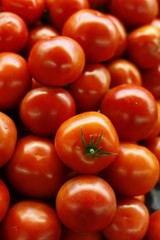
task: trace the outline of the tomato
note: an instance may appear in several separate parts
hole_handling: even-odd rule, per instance
[[[62,29],[62,35],[70,37],[74,39],[81,45],[84,50],[86,57],[87,61],[92,62],[99,62],[106,61],[112,58],[115,53],[117,49],[118,43],[118,33],[116,25],[113,22],[110,17],[104,14],[99,11],[91,9],[84,9],[78,11],[70,16],[66,21]]]
[[[7,179],[12,187],[22,194],[26,196],[34,197],[47,198],[54,197],[58,191],[60,187],[65,181],[67,178],[67,169],[60,159],[58,157],[56,153],[54,145],[53,140],[40,137],[32,135],[28,135],[18,140],[14,153],[11,159],[7,164],[5,170]]]
[[[77,112],[92,111],[97,111],[99,108],[100,103],[103,98],[105,94],[108,90],[110,85],[110,74],[108,70],[107,70],[105,66],[99,63],[94,63],[90,64],[86,64],[85,68],[80,77],[70,85],[70,87],[69,91],[75,99]]]
[[[116,240],[119,238],[122,240],[131,239],[142,240],[146,233],[148,227],[149,219],[149,213],[147,208],[143,203],[136,199],[132,198],[123,198],[118,200],[116,213],[113,219],[109,225],[103,230],[103,233],[106,238],[110,240]]]
[[[23,98],[20,103],[19,108],[19,114],[22,121],[27,128],[33,133],[39,135],[48,136],[52,136],[57,130],[60,125],[67,119],[75,115],[75,102],[73,98],[69,92],[62,88],[39,87],[41,88],[36,88],[29,91],[27,93]]]
[[[42,202],[30,200],[24,200],[12,205],[7,214],[1,226],[1,231],[0,233],[1,239],[6,240],[10,240],[10,239],[14,240],[21,239],[30,240],[32,239],[37,240],[41,239],[50,240],[60,240],[61,230],[61,224],[54,209],[52,208],[48,205]]]
[[[77,172],[85,174],[93,174],[97,173],[101,170],[109,165],[115,159],[117,154],[119,150],[119,141],[117,133],[115,129],[109,119],[104,115],[98,112],[85,112],[74,116],[63,122],[57,131],[55,137],[55,147],[59,157],[68,167]]]
[[[116,210],[116,199],[115,194],[113,190],[108,183],[99,177],[94,175],[81,175],[71,179],[64,183],[58,192],[56,198],[56,208],[57,214],[63,224],[70,229],[79,233],[95,232],[99,231],[109,224],[115,214]]]
[[[129,196],[135,196],[147,193],[155,186],[159,178],[159,163],[157,158],[150,150],[143,146],[134,143],[126,142],[121,142],[119,152],[115,160],[108,167],[103,170],[101,175],[104,179],[110,183],[113,188],[120,193]]]
[[[13,52],[19,52],[23,49],[26,44],[28,40],[29,31],[26,24],[22,18],[16,14],[9,12],[0,12],[0,52],[10,51]]]
[[[85,62],[85,57],[84,52],[80,45],[74,40],[70,38],[62,36],[55,36],[57,37],[52,37],[40,40],[33,47],[30,52],[28,60],[29,68],[32,75],[37,81],[45,85],[50,86],[63,86],[68,84],[74,81],[79,77],[82,72],[84,68]]]
[[[135,29],[129,33],[127,49],[128,58],[138,66],[138,67],[146,69],[150,68],[154,68],[156,65],[160,64],[160,51],[159,47],[160,37],[160,32],[158,28],[150,24]]]
[[[3,220],[6,215],[9,208],[10,202],[10,193],[6,184],[1,178],[0,180],[0,210],[1,208],[0,213],[0,223]]]
[[[50,15],[52,25],[56,28],[56,29],[61,30],[65,22],[71,15],[79,10],[83,9],[87,9],[91,6],[90,5],[88,0],[50,0],[50,3],[48,7]]]
[[[118,17],[127,27],[135,27],[147,24],[151,22],[158,14],[159,8],[157,0],[151,0],[153,1],[147,0],[111,0],[110,3],[110,12],[114,15]]]
[[[112,88],[119,85],[124,84],[133,84],[142,85],[142,77],[141,73],[139,69],[135,64],[128,60],[124,58],[120,58],[109,61],[105,65],[109,71],[111,76],[111,85],[110,87]]]
[[[8,0],[1,0],[2,10],[5,11],[12,12],[20,16],[25,21],[27,25],[30,25],[34,23],[39,19],[42,17],[45,7],[45,0],[16,0],[12,1]]]
[[[19,103],[20,101],[30,88],[31,86],[31,78],[28,67],[27,61],[20,55],[16,53],[8,52],[2,52],[4,53],[0,53],[0,77],[1,75],[0,82],[0,108],[1,110],[6,109],[10,109],[16,107]]]
[[[13,120],[6,114],[2,112],[0,112],[0,143],[1,141],[0,148],[0,167],[4,166],[10,159],[12,157],[17,141],[17,129],[15,124]]]
[[[151,214],[149,220],[149,224],[148,228],[147,233],[144,239],[147,240],[159,240],[160,238],[160,227],[159,229],[160,221],[160,210],[157,210]]]
[[[157,103],[155,99],[151,93],[146,89],[144,87],[133,84],[123,84],[113,88],[108,92],[105,95],[100,105],[100,111],[110,119],[114,126],[121,140],[134,141],[139,141],[147,137],[154,128],[157,122],[158,116]]]

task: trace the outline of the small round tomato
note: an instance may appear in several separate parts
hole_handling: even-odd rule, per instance
[[[4,53],[0,53],[0,83],[0,109],[10,109],[16,107],[27,92],[30,89],[32,81],[31,78],[26,60],[18,54],[17,53],[7,52],[2,52]]]
[[[30,200],[24,200],[26,201],[21,201],[11,206],[2,224],[1,225],[1,229],[0,233],[1,239],[6,240],[10,240],[10,239],[14,240],[21,239],[30,240],[32,239],[37,240],[41,239],[52,240],[60,240],[61,230],[61,224],[54,209],[52,208],[48,205],[42,202]]]
[[[49,136],[54,135],[60,125],[67,119],[75,115],[75,102],[72,96],[69,92],[62,88],[58,88],[40,87],[41,88],[36,88],[29,91],[27,93],[23,98],[20,103],[19,108],[19,114],[22,121],[27,128],[33,133],[38,135]]]
[[[28,60],[29,68],[32,75],[37,81],[45,85],[50,86],[63,86],[68,84],[74,81],[79,77],[82,72],[84,68],[85,62],[85,57],[84,52],[80,45],[74,40],[70,38],[62,36],[56,36],[54,37],[46,38],[39,41],[33,46],[30,52]]]
[[[9,208],[10,202],[10,193],[6,184],[1,178],[0,181],[0,223],[3,220],[6,215]]]
[[[86,57],[87,61],[92,62],[99,62],[106,61],[111,58],[112,58],[115,53],[117,49],[118,43],[118,33],[116,25],[113,22],[110,17],[104,14],[99,11],[91,9],[84,9],[78,11],[70,16],[66,21],[62,29],[62,35],[70,37],[74,39],[81,45],[84,50]]]
[[[112,60],[105,64],[105,65],[109,71],[111,76],[111,85],[110,87],[112,88],[119,85],[124,84],[133,84],[142,85],[142,76],[140,71],[137,66],[130,61],[126,59],[122,58],[117,58],[119,59]]]
[[[116,240],[120,238],[122,240],[131,239],[142,240],[146,233],[148,227],[149,219],[149,213],[147,208],[144,203],[136,199],[132,198],[121,198],[123,199],[118,199],[117,204],[117,208],[116,213],[113,219],[109,225],[103,230],[103,235],[104,235],[106,239],[112,240]]]
[[[81,175],[71,179],[64,183],[58,192],[56,198],[56,208],[57,214],[63,224],[70,229],[79,233],[95,232],[99,231],[109,224],[115,214],[116,210],[116,199],[115,194],[113,190],[108,183],[99,177],[94,175]]]
[[[55,149],[53,140],[32,135],[28,135],[18,140],[13,156],[7,164],[5,169],[6,177],[10,184],[14,189],[22,194],[27,196],[34,197],[47,198],[54,197],[63,183],[64,183],[67,178],[67,168],[58,157]]]
[[[101,175],[104,179],[110,183],[113,188],[120,193],[129,196],[135,196],[147,193],[155,186],[158,181],[159,177],[159,163],[157,157],[147,148],[134,143],[125,142],[121,142],[119,152],[116,158],[108,167],[103,170]]]
[[[156,136],[158,137],[155,137],[142,141],[142,145],[148,148],[157,158],[160,164],[160,136]]]
[[[146,89],[144,87],[133,84],[123,84],[113,88],[108,92],[105,95],[100,105],[100,109],[101,113],[105,114],[111,121],[115,128],[121,140],[134,141],[139,141],[147,137],[154,128],[157,122],[158,116],[157,103],[153,95]]]
[[[57,131],[55,137],[55,147],[58,154],[60,158],[68,167],[77,172],[86,174],[97,173],[101,170],[109,165],[115,159],[117,154],[119,150],[119,141],[117,133],[115,129],[109,119],[104,115],[98,112],[93,112],[92,111],[78,114],[67,120],[63,122]]]
[[[142,26],[133,30],[129,33],[128,39],[127,52],[129,60],[133,61],[138,67],[146,69],[149,68],[153,68],[157,65],[160,64],[160,50],[159,46],[160,38],[160,32],[158,28],[150,24],[148,25]]]
[[[0,12],[0,52],[4,52],[8,51],[13,52],[20,52],[25,46],[27,44],[29,32],[26,24],[22,18],[16,14],[9,12]]]
[[[86,64],[85,68],[83,72],[79,78],[70,85],[70,89],[69,91],[75,99],[76,107],[77,112],[92,111],[97,111],[99,108],[100,103],[103,98],[105,94],[108,90],[110,85],[110,74],[108,70],[107,70],[105,66],[99,63],[95,63],[91,64]]]
[[[147,240],[159,240],[160,238],[160,227],[159,229],[160,223],[160,210],[157,210],[151,214],[149,220],[149,224],[146,235],[144,239]]]
[[[0,167],[4,166],[10,159],[12,156],[15,149],[15,148],[17,141],[17,130],[16,126],[14,122],[9,116],[2,112],[0,112],[0,148]]]
[[[48,7],[50,15],[52,25],[56,28],[56,29],[61,30],[65,22],[71,15],[79,10],[83,9],[87,9],[90,7],[89,2],[88,0],[49,0],[50,2],[49,6]]]
[[[8,0],[1,0],[2,10],[5,11],[12,12],[20,16],[27,24],[28,25],[30,25],[34,23],[39,19],[42,17],[45,7],[45,0],[16,0],[12,1]]]

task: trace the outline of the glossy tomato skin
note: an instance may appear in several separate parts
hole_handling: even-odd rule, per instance
[[[63,183],[67,180],[67,168],[58,157],[55,149],[53,140],[32,135],[28,135],[18,140],[14,153],[12,157],[8,163],[5,168],[6,177],[12,187],[22,194],[30,197],[49,198],[54,197]]]
[[[112,60],[105,64],[106,68],[109,70],[111,77],[111,81],[110,88],[123,84],[133,84],[142,85],[142,75],[139,69],[135,64],[128,60],[124,58],[119,58]]]
[[[151,214],[149,220],[149,224],[146,235],[144,239],[145,240],[159,240],[160,238],[160,230],[159,226],[160,222],[160,210],[157,210]]]
[[[117,29],[115,25],[112,20],[108,16],[104,14],[99,11],[91,9],[83,9],[85,10],[80,10],[70,16],[65,23],[62,29],[62,35],[70,37],[76,40],[82,47],[83,48],[88,62],[101,62],[106,61],[113,57],[117,49],[118,41],[118,34]]]
[[[80,233],[95,232],[99,231],[105,227],[111,221],[115,214],[116,208],[116,199],[115,194],[113,190],[107,182],[97,176],[93,175],[80,175],[76,177],[69,180],[63,184],[58,193],[56,197],[56,208],[57,214],[60,219],[64,225],[73,231]]]
[[[89,0],[50,0],[49,6],[48,7],[50,15],[52,25],[57,29],[58,29],[60,32],[65,22],[71,15],[79,10],[83,9],[87,9],[90,7]]]
[[[75,115],[75,102],[73,98],[69,92],[62,88],[39,87],[41,88],[36,88],[31,90],[25,95],[20,104],[19,109],[19,114],[21,119],[24,124],[32,133],[44,136],[52,136],[57,130],[60,125],[67,119]]]
[[[70,85],[70,89],[69,92],[71,93],[75,100],[76,104],[76,109],[78,113],[88,111],[97,111],[99,108],[100,103],[108,89],[109,89],[111,80],[109,72],[105,66],[99,63],[94,63],[92,64],[86,64],[86,65],[83,72],[79,78]]]
[[[27,25],[30,25],[34,23],[42,17],[45,7],[45,0],[16,0],[12,1],[8,0],[2,0],[1,3],[3,12],[4,11],[12,12],[18,15],[25,21]]]
[[[6,114],[2,112],[0,112],[0,143],[1,141],[0,148],[0,154],[1,158],[0,159],[0,167],[4,166],[10,159],[11,158],[15,148],[17,141],[17,129],[15,124],[13,120]]]
[[[59,157],[68,167],[75,171],[79,173],[88,174],[93,174],[97,173],[101,170],[109,165],[115,158],[118,153],[119,149],[119,141],[117,133],[114,128],[112,124],[108,118],[102,114],[98,112],[94,112],[86,112],[76,115],[62,123],[56,133],[55,138],[55,147]],[[84,138],[85,143],[88,147],[88,148],[84,146],[83,139]],[[90,150],[94,152],[96,154],[91,155]],[[94,147],[99,138],[100,142]],[[100,134],[102,135],[100,140]],[[61,146],[63,141],[63,147]],[[109,151],[109,154],[105,153]],[[82,138],[82,133],[84,134]]]
[[[121,198],[123,199],[118,199],[117,204],[117,208],[116,213],[113,219],[109,225],[103,230],[103,235],[104,235],[106,239],[112,240],[116,240],[120,238],[122,240],[131,239],[142,240],[146,233],[148,227],[149,219],[149,213],[147,208],[144,203],[136,199],[132,198]]]
[[[13,240],[21,239],[32,240],[37,240],[41,239],[50,240],[60,240],[61,230],[61,224],[58,218],[56,213],[53,208],[46,204],[35,200],[36,201],[30,200],[24,200],[26,201],[21,201],[11,206],[1,226],[1,230],[0,233],[1,239],[6,240],[12,239]]]
[[[157,158],[150,150],[143,146],[134,143],[126,142],[121,142],[120,147],[119,153],[113,163],[102,171],[102,177],[111,184],[112,187],[118,192],[127,196],[135,196],[147,193],[155,186],[159,178],[159,163]]]
[[[70,38],[62,36],[57,36],[55,37],[47,38],[37,42],[33,47],[30,52],[28,60],[29,68],[32,76],[39,82],[47,86],[63,86],[68,84],[74,81],[79,77],[82,72],[84,68],[85,62],[85,57],[84,52],[80,45],[74,40]]]
[[[8,188],[5,182],[1,179],[0,180],[0,210],[1,208],[0,215],[0,223],[3,220],[6,215],[9,208],[10,202],[10,193]]]
[[[139,141],[147,137],[152,130],[153,130],[155,125],[156,125],[158,116],[157,103],[153,95],[146,89],[144,87],[133,84],[123,84],[113,88],[108,92],[107,92],[102,101],[100,107],[100,111],[110,119],[115,128],[118,133],[120,139],[130,141]]]
[[[28,67],[27,61],[20,55],[16,53],[8,52],[2,52],[4,53],[0,53],[0,67],[1,65],[0,72],[0,77],[1,75],[0,84],[0,109],[3,110],[10,109],[18,106],[19,103],[23,97],[27,92],[30,89],[32,81],[31,78]]]
[[[159,47],[160,37],[160,32],[158,28],[150,24],[135,29],[129,33],[127,49],[127,52],[129,60],[133,61],[137,66],[143,69],[153,68],[154,67],[160,63],[160,51]]]
[[[13,52],[20,52],[25,46],[28,40],[29,31],[26,24],[22,18],[16,14],[9,12],[0,12],[0,52],[4,52],[8,51]]]

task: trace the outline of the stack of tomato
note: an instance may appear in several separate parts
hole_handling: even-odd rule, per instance
[[[27,0],[0,0],[0,7],[0,240],[118,240],[160,240],[160,205],[157,201],[157,196],[160,196],[160,55],[160,1],[156,0]]]

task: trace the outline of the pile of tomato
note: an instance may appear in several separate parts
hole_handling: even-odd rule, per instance
[[[155,0],[15,0],[0,0],[0,240],[143,240],[160,240],[160,204],[157,200],[160,195],[160,1]]]

